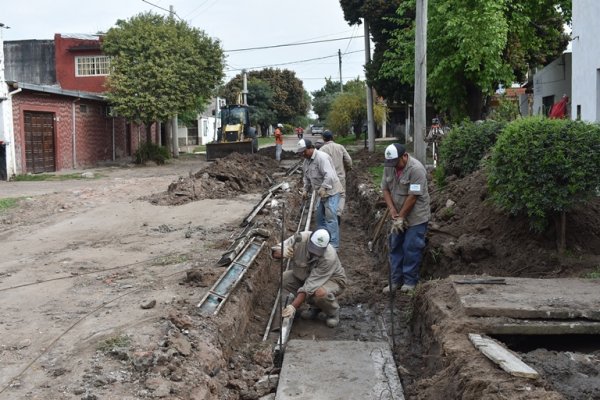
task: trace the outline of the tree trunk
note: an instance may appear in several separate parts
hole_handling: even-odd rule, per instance
[[[467,112],[469,117],[472,121],[476,121],[482,119],[483,101],[483,94],[480,88],[470,83],[466,85],[467,97]]]
[[[148,121],[145,125],[146,131],[146,141],[148,144],[152,143],[152,123],[148,123]]]
[[[566,247],[566,212],[562,211],[560,214],[555,217],[556,237],[557,249],[560,255],[565,253]]]

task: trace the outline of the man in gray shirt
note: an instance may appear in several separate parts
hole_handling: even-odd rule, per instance
[[[309,139],[301,139],[297,145],[296,153],[300,154],[304,157],[303,170],[304,174],[303,178],[304,184],[303,197],[307,197],[309,192],[313,190],[317,190],[319,197],[319,202],[317,208],[317,228],[325,228],[331,236],[331,244],[336,250],[339,246],[339,226],[337,216],[337,211],[342,189],[341,184],[338,177],[331,157],[327,154],[315,149],[312,143]]]
[[[395,143],[386,147],[385,154],[384,172],[381,185],[383,195],[392,219],[392,226],[389,238],[389,252],[392,283],[383,289],[384,294],[395,290],[401,285],[401,292],[409,292],[414,290],[419,278],[419,269],[422,258],[422,251],[425,246],[425,236],[430,216],[430,200],[428,191],[426,171],[423,165],[419,161],[408,154],[402,144]]]
[[[329,244],[330,238],[329,233],[324,229],[319,229],[313,232],[308,231],[299,233],[286,239],[282,244],[272,247],[272,254],[274,258],[284,258],[292,260],[292,268],[284,272],[282,286],[284,291],[291,293],[295,296],[293,302],[285,307],[282,313],[283,318],[293,318],[297,310],[305,301],[311,307],[301,313],[303,319],[315,319],[321,312],[324,314],[326,325],[332,328],[339,324],[339,304],[336,297],[340,295],[346,286],[346,275],[335,249]]]
[[[342,187],[342,190],[337,212],[338,220],[338,225],[341,221],[341,216],[345,207],[346,191],[346,172],[352,170],[352,160],[345,147],[333,141],[333,133],[327,129],[323,134],[324,144],[318,149],[330,155],[333,161],[334,166]]]

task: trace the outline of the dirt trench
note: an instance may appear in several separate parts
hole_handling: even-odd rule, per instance
[[[42,359],[41,372],[55,380],[23,394],[17,381],[0,398],[128,399],[151,398],[187,399],[266,399],[275,392],[278,369],[273,362],[273,347],[277,340],[278,331],[271,332],[266,341],[262,340],[278,287],[280,266],[263,251],[217,316],[198,315],[196,303],[224,270],[214,264],[240,229],[236,222],[215,228],[183,227],[164,224],[155,228],[166,234],[175,230],[204,237],[202,252],[192,248],[163,263],[173,272],[170,277],[152,276],[151,265],[144,267],[148,278],[144,285],[159,291],[163,285],[179,285],[179,295],[163,302],[167,311],[154,318],[84,339],[81,357],[70,363],[61,360],[59,355]],[[528,399],[597,398],[593,388],[578,392],[570,386],[552,388],[549,382],[557,376],[548,371],[545,379],[533,382],[508,376],[474,349],[465,334],[474,324],[463,317],[457,299],[445,277],[451,273],[479,271],[497,273],[504,264],[496,249],[483,258],[473,257],[466,263],[463,255],[479,252],[450,252],[443,258],[434,256],[448,239],[456,236],[460,226],[461,197],[450,220],[434,218],[423,268],[423,283],[414,296],[396,295],[392,301],[380,291],[387,282],[386,226],[375,236],[376,223],[385,209],[367,171],[369,166],[381,163],[379,155],[361,152],[353,154],[355,167],[348,177],[347,211],[342,218],[340,256],[350,281],[349,287],[340,298],[342,323],[335,329],[328,329],[322,321],[295,320],[291,338],[322,340],[386,340],[391,343],[407,399]],[[285,166],[276,165],[271,158],[223,159],[218,169],[213,164],[170,183],[166,191],[143,197],[143,201],[174,207],[194,207],[194,202],[235,197],[239,192],[248,193],[254,203],[271,184],[283,179],[290,181],[291,189],[276,197],[286,205],[284,238],[296,231],[300,201],[298,190],[301,179],[299,174],[284,179]],[[256,218],[257,227],[271,231],[266,247],[276,243],[281,235],[281,210],[267,206]],[[122,289],[137,269],[104,276],[107,286],[117,281]],[[438,191],[433,197],[436,211],[446,219],[449,213],[441,211],[450,192]],[[479,209],[475,203],[469,203],[467,215],[476,220]],[[597,371],[587,369],[590,363],[581,365],[580,370],[593,377]],[[538,360],[550,359],[548,354],[538,354]],[[374,250],[369,252],[368,241],[374,241]],[[64,354],[71,354],[72,349],[60,347]],[[547,242],[540,247],[549,254]],[[578,270],[589,268],[580,262]],[[566,376],[567,367],[557,374]],[[18,355],[20,343],[12,351]],[[469,232],[466,222],[461,229]],[[90,284],[83,281],[82,290]],[[457,193],[466,189],[452,188]]]

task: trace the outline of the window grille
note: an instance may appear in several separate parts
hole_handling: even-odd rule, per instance
[[[110,57],[106,56],[81,56],[79,57],[75,57],[76,71],[76,76],[105,76],[109,74],[110,62]]]

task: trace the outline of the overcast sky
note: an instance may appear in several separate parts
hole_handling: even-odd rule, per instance
[[[364,43],[362,26],[351,27],[346,23],[338,0],[149,0],[149,2],[165,9],[172,5],[177,15],[194,27],[204,30],[208,35],[221,41],[223,49],[227,50],[347,37],[354,37],[350,39],[298,46],[240,52],[226,52],[227,62],[226,81],[237,73],[239,69],[291,63],[277,67],[296,71],[297,77],[303,81],[305,89],[313,91],[323,87],[325,76],[339,80],[338,49],[342,52],[342,73],[344,81],[359,77],[364,80]],[[2,32],[5,41],[31,39],[52,39],[55,33],[95,33],[108,30],[119,19],[127,19],[142,12],[150,11],[162,14],[168,13],[141,0],[108,0],[83,2],[79,0],[11,0],[16,5],[0,16],[0,21],[11,28]],[[316,58],[322,59],[303,62],[297,62]],[[6,3],[2,9],[7,10]]]

